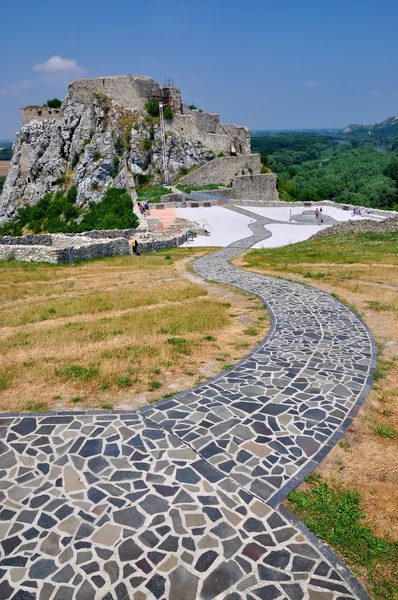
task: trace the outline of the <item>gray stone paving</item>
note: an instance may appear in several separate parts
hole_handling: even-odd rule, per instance
[[[230,371],[197,388],[134,413],[64,413],[56,415],[2,415],[0,419],[0,600],[249,600],[342,600],[367,597],[364,591],[328,548],[317,540],[278,503],[316,465],[348,425],[366,394],[374,358],[373,343],[365,326],[354,313],[326,294],[303,286],[238,270],[226,262],[267,235],[262,216],[252,226],[253,236],[195,262],[195,270],[204,277],[240,287],[264,298],[274,320],[271,332],[259,347]]]

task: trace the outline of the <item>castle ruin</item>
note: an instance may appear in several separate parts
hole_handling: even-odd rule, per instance
[[[250,133],[247,127],[221,123],[219,114],[204,112],[200,109],[182,103],[180,90],[172,85],[161,85],[148,76],[121,75],[116,76],[80,79],[72,81],[60,108],[28,106],[22,109],[23,126],[14,143],[13,156],[0,200],[0,223],[12,219],[20,206],[36,204],[44,195],[76,185],[77,191],[76,204],[84,207],[101,200],[110,187],[125,187],[129,173],[153,185],[163,183],[163,147],[159,119],[148,116],[147,105],[149,100],[156,99],[171,108],[172,116],[165,119],[167,165],[170,181],[176,181],[185,175],[187,184],[199,185],[214,183],[233,186],[235,193],[241,188],[248,194],[264,201],[274,200],[277,195],[273,177],[262,178],[258,155],[251,154]],[[243,180],[234,183],[234,178],[248,176],[245,186]]]

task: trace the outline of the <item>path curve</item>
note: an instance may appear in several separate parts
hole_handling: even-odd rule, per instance
[[[366,326],[351,310],[321,291],[298,284],[246,272],[230,265],[228,261],[270,234],[264,228],[267,220],[259,216],[251,226],[253,235],[211,255],[195,260],[194,269],[203,277],[234,286],[257,295],[266,302],[272,318],[272,328],[261,344],[235,367],[200,386],[137,412],[90,412],[37,415],[0,415],[0,598],[15,600],[199,600],[339,600],[367,598],[365,591],[336,556],[279,503],[313,469],[344,433],[368,392],[376,356],[374,343]]]

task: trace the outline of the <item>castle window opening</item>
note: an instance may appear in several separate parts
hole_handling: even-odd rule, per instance
[[[27,183],[30,184],[31,182],[31,178],[29,175],[27,178]]]

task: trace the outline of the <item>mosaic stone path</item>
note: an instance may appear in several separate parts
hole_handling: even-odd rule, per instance
[[[136,413],[75,413],[0,416],[0,600],[348,600],[368,597],[362,588],[335,556],[281,505],[280,501],[320,460],[350,423],[367,391],[375,354],[368,331],[358,317],[334,299],[314,289],[245,272],[230,266],[227,261],[267,235],[262,216],[252,226],[253,236],[194,263],[199,275],[256,293],[266,301],[273,318],[272,330],[260,346],[234,369],[201,386]]]

